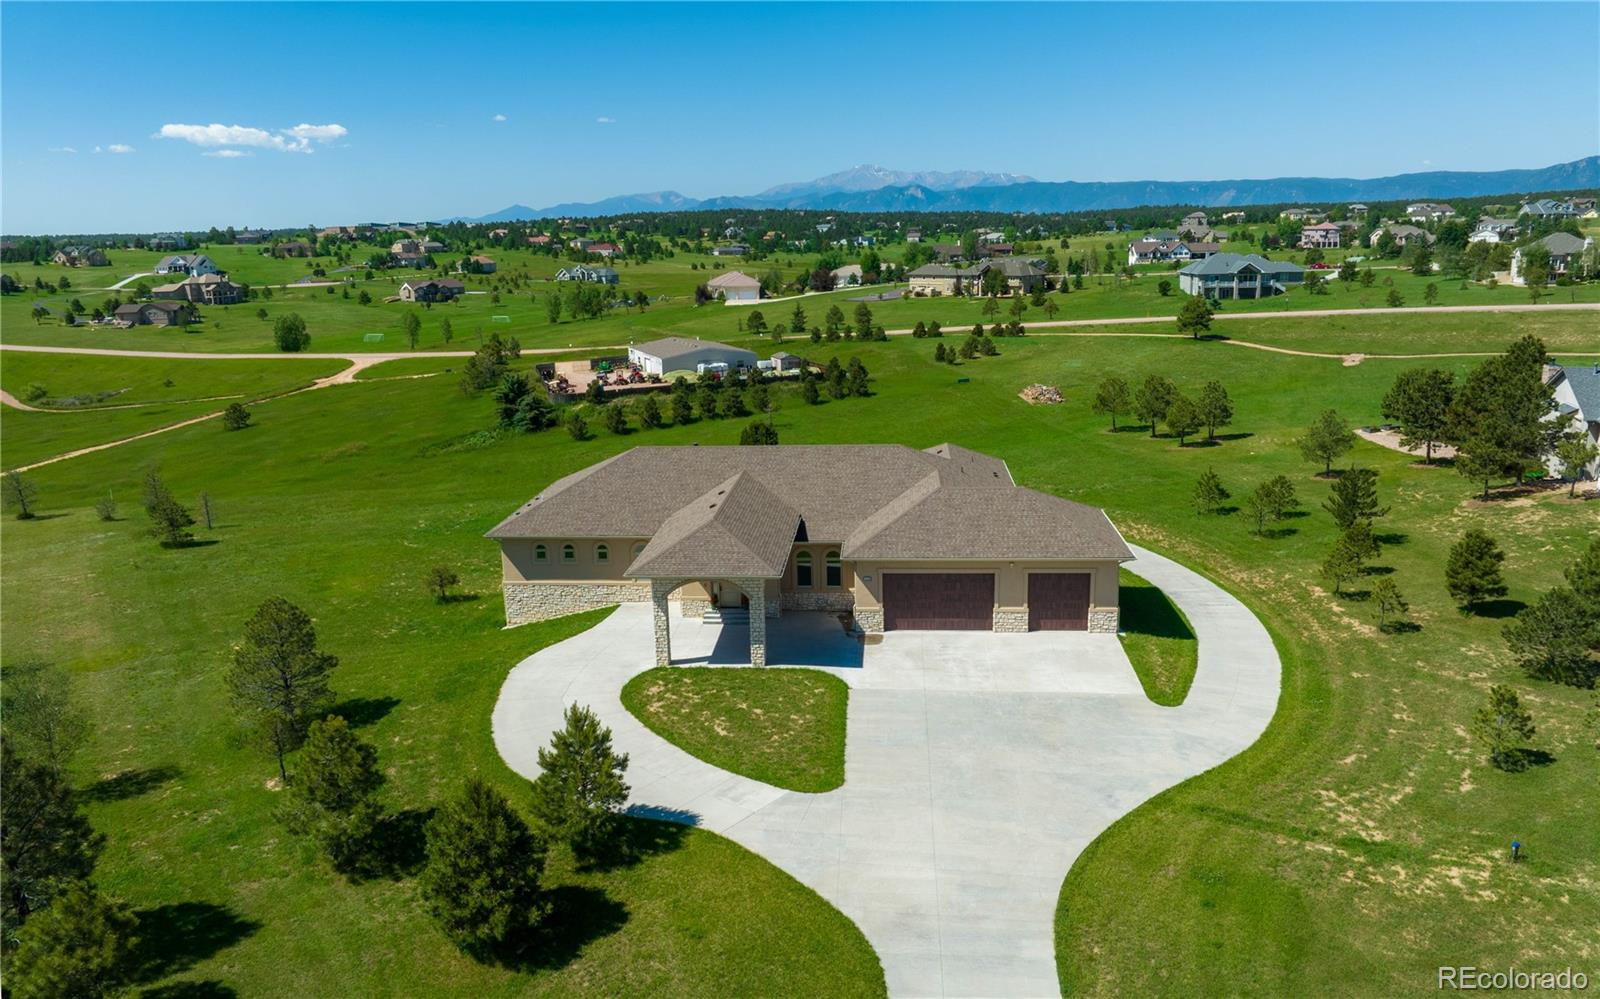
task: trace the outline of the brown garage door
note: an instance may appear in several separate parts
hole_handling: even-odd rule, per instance
[[[903,573],[884,575],[884,613],[886,630],[990,630],[993,626],[994,576],[990,573]]]
[[[1029,573],[1028,581],[1029,630],[1087,630],[1090,595],[1090,575],[1085,573]]]

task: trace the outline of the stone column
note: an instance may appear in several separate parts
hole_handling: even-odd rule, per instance
[[[653,609],[655,660],[657,666],[669,666],[671,662],[670,627],[668,596],[679,583],[669,580],[651,580],[651,597]]]
[[[737,581],[748,596],[750,601],[748,612],[749,622],[749,648],[751,665],[763,668],[766,664],[766,638],[767,608],[765,592],[765,581],[760,579],[746,579]]]

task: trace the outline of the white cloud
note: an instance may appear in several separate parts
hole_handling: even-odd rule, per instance
[[[615,118],[607,116],[601,116],[596,118],[596,123],[601,124],[611,124],[616,122]]]
[[[107,150],[114,154],[127,154],[135,152],[135,148],[130,145],[119,143],[114,143],[107,146]]]
[[[275,132],[253,127],[215,123],[207,125],[172,123],[163,125],[154,137],[184,141],[202,147],[246,147],[272,149],[277,151],[312,153],[313,142],[325,143],[347,135],[348,131],[344,126],[336,124],[317,125],[302,124]]]
[[[504,122],[508,120],[506,115],[499,113],[493,115],[491,120],[495,122]]]
[[[48,151],[52,153],[69,154],[77,154],[77,149],[70,146],[63,146],[61,147],[50,147]]]
[[[218,158],[240,158],[254,155],[247,151],[229,148],[224,148],[202,153],[203,156]]]

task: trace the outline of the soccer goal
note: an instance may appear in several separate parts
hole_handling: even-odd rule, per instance
[[[507,315],[494,315],[490,318],[492,322],[498,324],[510,324],[511,318]]]
[[[382,343],[386,334],[379,332],[377,333],[366,333],[363,337],[364,342],[369,343]]]

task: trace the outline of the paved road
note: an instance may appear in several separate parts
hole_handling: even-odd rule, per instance
[[[763,855],[824,896],[859,925],[881,958],[894,996],[1055,996],[1054,914],[1061,883],[1078,854],[1112,822],[1163,789],[1221,763],[1256,741],[1276,710],[1280,663],[1265,628],[1244,606],[1206,579],[1167,559],[1136,548],[1135,570],[1164,589],[1189,617],[1199,637],[1199,669],[1187,702],[1172,710],[1146,700],[1113,636],[890,633],[880,645],[864,647],[847,640],[827,615],[787,615],[768,637],[773,662],[824,668],[851,683],[844,787],[822,795],[789,792],[721,770],[690,756],[645,729],[620,703],[619,688],[653,661],[649,607],[628,604],[582,635],[535,653],[511,670],[491,718],[497,749],[511,767],[530,779],[538,773],[537,749],[559,725],[566,703],[588,703],[612,729],[619,749],[630,754],[631,812],[710,828]],[[746,651],[744,634],[679,618],[673,623],[677,661],[737,662]]]

